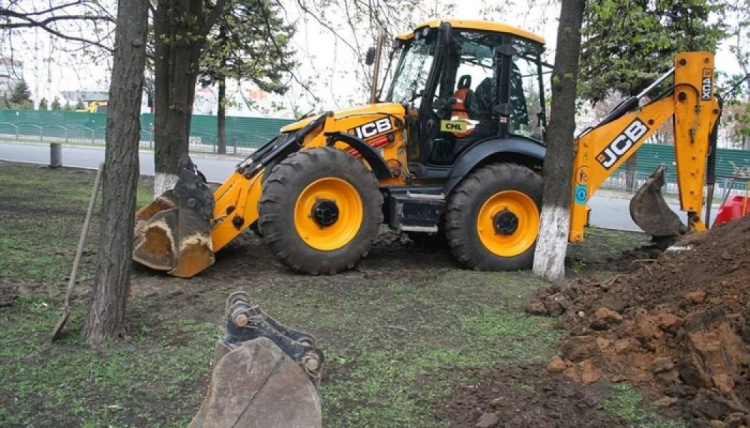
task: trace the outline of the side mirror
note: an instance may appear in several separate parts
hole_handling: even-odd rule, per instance
[[[376,48],[375,46],[371,46],[370,48],[369,46],[367,53],[366,52],[365,63],[368,66],[374,65],[376,53]]]
[[[443,46],[448,45],[452,39],[452,26],[448,22],[444,22],[440,24],[439,30],[440,28],[438,39],[438,45]]]

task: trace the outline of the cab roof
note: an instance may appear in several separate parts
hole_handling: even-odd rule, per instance
[[[544,38],[528,31],[502,23],[489,21],[453,19],[434,19],[423,23],[417,26],[414,31],[407,33],[401,34],[396,37],[399,40],[411,40],[414,36],[414,32],[426,27],[433,28],[437,28],[442,22],[450,23],[453,28],[458,29],[463,29],[506,33],[513,34],[520,37],[534,41],[543,45],[546,43]]]

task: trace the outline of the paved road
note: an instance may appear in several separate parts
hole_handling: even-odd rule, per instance
[[[0,142],[0,160],[40,164],[49,164],[50,156],[50,150],[49,145],[33,143],[24,144]],[[242,157],[193,154],[192,156],[195,162],[206,176],[209,181],[222,182],[232,172],[235,165],[243,159]],[[98,147],[62,146],[62,162],[64,166],[86,168],[97,168],[100,163],[104,161],[104,148]],[[141,150],[139,154],[139,159],[141,174],[154,176],[154,164],[153,151]]]
[[[589,205],[592,209],[591,218],[591,223],[599,227],[614,229],[637,231],[641,230],[631,221],[629,214],[629,200],[613,192],[600,191],[589,201]],[[49,146],[42,144],[25,144],[0,142],[0,160],[22,162],[38,164],[49,164]],[[210,182],[221,182],[229,176],[235,165],[243,158],[229,155],[224,156],[193,154],[192,158]],[[63,146],[62,161],[65,166],[88,168],[96,168],[104,159],[104,149],[99,147],[89,147]],[[154,175],[153,151],[140,151],[140,162],[141,174],[148,175]],[[679,204],[670,203],[670,208],[677,213],[684,222],[685,215],[679,211]],[[716,208],[711,212],[716,213]]]

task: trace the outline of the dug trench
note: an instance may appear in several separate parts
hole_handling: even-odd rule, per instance
[[[574,280],[559,291],[549,288],[541,288],[526,308],[529,313],[551,315],[568,333],[559,346],[559,355],[552,358],[547,369],[554,376],[584,384],[594,384],[603,380],[637,385],[651,396],[664,412],[686,419],[692,426],[733,427],[750,426],[750,217],[746,217],[717,228],[687,235],[673,247],[655,258],[636,260],[637,269],[609,277],[593,276]]]

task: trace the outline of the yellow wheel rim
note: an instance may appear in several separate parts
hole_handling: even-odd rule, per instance
[[[495,255],[503,257],[514,257],[523,253],[533,245],[538,235],[540,223],[539,211],[534,201],[524,193],[509,190],[496,193],[485,202],[479,211],[477,222],[477,231],[480,239],[485,248]],[[501,226],[502,232],[498,231],[497,222],[505,219]]]
[[[356,189],[347,181],[333,177],[328,177],[317,180],[306,187],[299,196],[296,203],[294,213],[294,221],[296,230],[302,240],[309,246],[317,250],[326,251],[338,250],[351,242],[358,232],[363,221],[363,203]],[[319,217],[316,218],[316,209],[324,202],[329,210],[329,215],[322,225]],[[330,210],[335,205],[336,214],[335,219],[331,223]]]

